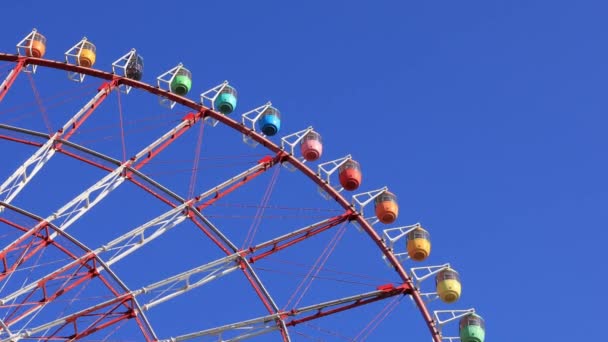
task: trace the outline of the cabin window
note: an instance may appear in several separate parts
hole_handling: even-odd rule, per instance
[[[35,33],[33,37],[33,40],[38,41],[45,43],[46,42],[46,38],[40,34],[39,33]],[[29,44],[29,41],[28,42]]]
[[[181,68],[176,72],[175,76],[188,76],[186,77],[191,78],[191,72],[188,70],[184,68]]]
[[[340,171],[347,169],[353,169],[360,170],[360,167],[358,163],[352,160],[349,160],[340,166]]]
[[[314,140],[317,141],[321,142],[321,138],[319,134],[313,131],[307,133],[304,137],[302,141]]]
[[[394,194],[387,192],[385,192],[380,195],[376,197],[376,203],[380,203],[382,202],[389,201],[396,202],[396,197]]]
[[[436,279],[437,282],[441,281],[446,280],[452,279],[460,281],[458,273],[452,270],[443,270],[438,273]]]
[[[279,112],[276,108],[272,107],[268,107],[265,111],[264,109],[263,115],[266,116],[272,115],[275,116],[280,117],[280,113]]]
[[[237,92],[235,88],[229,86],[225,86],[220,93],[224,94],[231,94],[235,96],[235,97],[237,96]]]
[[[485,330],[484,321],[481,317],[474,315],[469,315],[464,317],[460,320],[460,328],[462,329],[468,326],[479,326]]]
[[[95,52],[96,48],[94,47],[96,46],[91,43],[87,41],[83,43],[82,49],[85,49],[90,50],[94,52]]]
[[[409,233],[408,234],[408,238],[409,240],[418,239],[424,239],[429,240],[430,238],[429,233],[421,229],[417,229]]]

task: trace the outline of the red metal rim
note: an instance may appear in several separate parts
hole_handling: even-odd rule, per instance
[[[120,76],[104,71],[72,65],[61,62],[40,58],[28,57],[11,54],[0,53],[0,61],[17,63],[24,66],[34,65],[72,72],[79,73],[107,81],[113,81],[120,85],[130,86],[155,95],[162,96],[181,105],[199,113],[204,117],[210,117],[249,137],[277,155],[282,155],[282,160],[290,163],[320,187],[341,206],[346,210],[352,209],[351,204],[338,192],[323,180],[311,169],[295,157],[283,152],[280,147],[262,135],[248,128],[231,118],[201,105],[191,100],[149,84]],[[355,215],[355,219],[360,226],[376,244],[400,277],[405,285],[411,288],[411,295],[419,310],[435,342],[441,342],[441,335],[431,315],[418,290],[404,268],[371,225],[360,215]]]

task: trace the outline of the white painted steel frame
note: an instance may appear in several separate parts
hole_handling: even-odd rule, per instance
[[[385,242],[392,251],[395,256],[402,262],[410,259],[407,249],[400,251],[395,249],[395,243],[402,240],[406,239],[407,235],[411,232],[417,229],[423,229],[419,222],[414,224],[405,226],[391,228],[383,230],[383,238]],[[403,243],[402,246],[405,247],[407,243]],[[385,261],[387,259],[384,257]]]
[[[435,320],[436,321],[440,331],[441,332],[444,325],[453,321],[458,320],[463,317],[467,315],[475,312],[474,308],[463,310],[435,310],[433,313]],[[456,341],[461,341],[460,337],[446,337],[442,336],[442,340],[451,342]],[[441,316],[450,316],[442,319]]]
[[[357,210],[365,219],[371,226],[379,222],[379,219],[375,216],[365,217],[364,210],[365,206],[366,206],[373,201],[379,196],[389,190],[386,186],[379,189],[357,194],[352,196],[353,204]]]
[[[70,119],[42,146],[15,171],[0,187],[0,201],[10,203],[19,193],[53,156],[56,152],[55,145],[64,135],[74,133],[79,127],[75,126],[76,122],[88,111],[93,109],[92,106],[100,100],[103,96],[107,96],[114,86],[113,83],[108,83],[100,88],[97,94],[87,103]]]

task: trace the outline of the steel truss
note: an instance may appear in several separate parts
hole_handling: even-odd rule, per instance
[[[199,113],[204,117],[209,117],[242,133],[245,139],[249,139],[256,144],[262,144],[271,151],[278,154],[282,153],[281,148],[267,139],[261,134],[227,117],[213,111],[183,97],[170,93],[165,90],[137,81],[123,78],[109,73],[93,69],[84,68],[73,65],[66,65],[62,63],[43,59],[24,57],[0,53],[0,60],[17,63],[22,62],[24,66],[42,66],[81,73],[91,76],[107,80],[117,79],[118,84],[142,89],[147,92],[164,97],[168,100],[188,107]],[[361,215],[354,215],[353,220],[357,222],[382,251],[388,261],[401,277],[405,285],[411,289],[412,298],[420,310],[424,320],[428,327],[435,342],[441,342],[440,335],[435,322],[429,313],[419,293],[414,287],[408,274],[378,234]],[[335,189],[329,185],[329,181],[325,181],[318,175],[305,166],[296,157],[284,154],[281,162],[290,162],[302,173],[316,183],[328,197],[333,199],[346,210],[350,210],[350,204],[339,193],[340,189]],[[125,174],[125,179],[133,180],[132,176],[146,177],[139,172],[137,167],[130,165],[124,168]],[[191,218],[201,222],[201,226],[205,225],[211,232],[215,230],[198,210],[192,212]],[[62,149],[61,152],[96,166],[101,167],[100,165]],[[65,144],[86,154],[94,155],[94,151],[84,151],[87,149],[80,149],[71,144]],[[254,276],[246,272],[254,288],[259,283]],[[289,341],[283,320],[279,325],[284,333],[282,338]],[[18,142],[38,145],[26,140],[20,140],[9,137],[0,137]],[[169,205],[172,200],[167,200],[162,194],[150,191],[154,195],[162,199]],[[250,269],[249,261],[242,258],[246,269]],[[177,200],[177,196],[170,196],[168,196]],[[269,313],[276,315],[277,311]],[[233,247],[228,244],[229,250]],[[268,299],[265,304],[268,308]],[[258,293],[262,292],[258,287]]]
[[[103,270],[129,255],[167,232],[180,223],[189,218],[189,211],[194,209],[195,204],[212,195],[216,195],[225,189],[235,190],[229,186],[236,184],[244,185],[243,179],[251,180],[272,164],[273,160],[264,159],[261,163],[237,175],[190,200],[176,207],[102,246],[77,258],[60,268],[41,278],[21,287],[19,290],[0,298],[0,306],[25,295],[24,304],[37,293],[41,293],[43,299],[28,303],[29,309],[14,320],[7,322],[9,326],[26,317],[56,298],[65,294],[83,282],[99,275]],[[53,284],[56,280],[65,280],[69,281],[52,293],[49,289],[49,284]],[[108,253],[108,258],[105,258],[104,266],[98,266],[97,260]],[[48,233],[36,237],[43,240],[48,238]]]
[[[8,327],[45,306],[47,303],[68,292],[83,282],[100,275],[105,269],[168,230],[166,225],[174,226],[185,219],[184,208],[179,207],[163,215],[109,243],[74,260],[70,263],[43,277],[0,299],[0,305],[25,295],[25,301],[29,300],[36,293],[42,293],[42,300],[28,303],[29,308],[18,317],[6,323]],[[153,290],[164,289],[168,294],[149,302],[142,306],[143,311],[223,276],[239,268],[249,268],[251,275],[257,278],[251,269],[250,263],[269,256],[289,246],[293,245],[344,222],[351,217],[352,211],[332,218],[327,219],[227,256],[145,287],[140,290],[131,292],[136,296]],[[128,247],[127,250],[115,254],[105,261],[102,266],[96,266],[95,262],[103,255],[116,249],[120,250]],[[52,292],[47,291],[47,284],[59,279],[64,280],[68,279],[64,286]],[[152,222],[163,224],[147,238],[142,237],[146,229],[153,227]],[[181,214],[183,219],[178,222],[167,218],[172,214]],[[137,236],[142,236],[141,240],[133,244],[123,244],[130,241]],[[250,257],[248,262],[247,257],[261,250],[266,250],[255,257]],[[192,279],[198,276],[202,278],[196,280]],[[85,272],[80,271],[86,266]]]
[[[87,103],[70,119],[43,145],[14,172],[0,187],[0,200],[6,203],[10,203],[19,193],[53,156],[57,150],[61,147],[60,139],[68,140],[103,101],[107,98],[109,94],[116,86],[116,82],[111,82],[103,84],[98,90],[98,93]]]
[[[126,286],[102,260],[95,256],[93,252],[73,237],[52,224],[49,224],[49,231],[53,231],[67,240],[71,245],[84,252],[84,255],[93,257],[88,259],[87,264],[81,263],[78,268],[84,273],[95,274],[109,291],[116,296],[130,292]],[[38,300],[32,300],[35,290],[29,294],[22,305],[16,306],[8,312],[5,320],[0,323],[0,339],[12,341],[13,337],[22,332],[12,333],[9,327],[48,304],[58,297],[62,293],[53,293],[45,291],[47,286],[52,285],[50,279],[40,284],[40,290],[38,294],[43,296]],[[77,319],[74,319],[60,327],[51,335],[40,339],[54,339],[58,333],[67,326],[73,328],[72,333],[65,335],[67,339],[74,339],[84,337],[107,326],[107,318],[116,315],[117,306],[106,312],[100,311],[105,306],[96,306],[86,310],[86,317],[98,317],[93,323],[87,323],[87,330],[79,329]],[[128,318],[134,318],[147,341],[158,340],[146,317],[136,301],[122,303],[129,313]],[[0,202],[7,209],[24,216],[39,221],[44,219],[7,203]],[[70,258],[76,260],[80,259],[67,248],[56,241],[50,243]],[[64,282],[64,290],[69,291],[90,278],[85,277],[79,280]],[[3,218],[4,222],[20,230],[26,229]],[[9,303],[9,299],[5,298],[0,301],[0,308]],[[105,270],[109,278],[100,275],[101,270]],[[54,273],[67,270],[67,268],[61,268]],[[31,332],[27,330],[24,335],[30,336]],[[9,336],[7,339],[2,336]],[[112,320],[116,320],[115,316]]]
[[[56,220],[63,220],[58,226],[59,230],[64,231],[109,194],[113,190],[120,186],[130,174],[126,169],[132,165],[135,169],[141,168],[174,141],[203,117],[203,112],[187,114],[179,124],[146,147],[130,159],[125,162],[51,215],[0,251],[0,262],[5,266],[0,276],[0,281],[4,278],[46,245],[51,240],[57,235],[56,231],[46,236],[44,240],[36,240],[30,238],[48,228],[48,224]],[[9,256],[16,256],[13,262],[10,261]]]
[[[356,295],[328,301],[316,304],[280,312],[276,314],[264,316],[252,319],[187,334],[163,340],[160,342],[171,342],[184,341],[207,336],[212,336],[223,342],[243,340],[249,338],[272,332],[277,330],[276,326],[274,322],[279,319],[285,320],[287,326],[295,326],[299,324],[324,317],[350,309],[399,295],[406,295],[411,293],[411,288],[405,284],[398,286],[387,284],[388,285],[378,286],[378,290]],[[231,333],[238,333],[232,336],[224,337]],[[248,332],[242,333],[243,329]]]

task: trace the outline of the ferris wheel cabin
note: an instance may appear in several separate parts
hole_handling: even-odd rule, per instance
[[[462,342],[484,342],[485,338],[485,323],[482,317],[474,313],[472,313],[461,318],[459,324],[459,335]]]
[[[87,40],[83,42],[78,55],[78,65],[84,67],[92,67],[96,60],[96,48],[94,44]]]
[[[376,216],[382,223],[387,224],[393,223],[397,219],[399,210],[395,195],[389,191],[385,191],[374,199]]]
[[[30,36],[26,42],[27,49],[26,47],[25,52],[28,57],[42,58],[46,51],[46,39],[43,35],[36,31],[31,33],[31,38]]]
[[[180,67],[175,73],[170,85],[171,92],[181,96],[185,96],[190,91],[192,84],[192,77],[191,72],[187,69]]]
[[[461,284],[460,280],[459,275],[456,271],[448,267],[438,272],[435,279],[436,281],[436,290],[438,295],[443,302],[448,303],[452,303],[456,302],[459,298],[461,294]]]
[[[361,185],[362,175],[359,163],[351,159],[349,159],[339,167],[339,178],[341,186],[346,190],[351,191],[356,190]]]
[[[314,161],[320,158],[323,150],[322,142],[321,137],[318,133],[311,130],[311,131],[306,134],[303,138],[301,142],[301,153],[305,160],[310,161]]]
[[[260,130],[267,136],[272,136],[279,132],[281,124],[280,113],[276,108],[270,106],[264,110],[261,115],[258,121],[258,125]]]
[[[407,249],[408,255],[412,260],[417,261],[422,261],[426,259],[430,254],[431,249],[430,236],[428,232],[420,227],[413,230],[407,234],[407,243],[406,247]]]
[[[214,108],[217,108],[220,113],[227,115],[233,112],[236,107],[237,103],[237,90],[229,85],[225,85],[217,96],[214,102]]]
[[[140,81],[143,76],[143,70],[144,66],[143,57],[137,54],[134,54],[127,64],[125,72],[126,77],[133,80]]]

